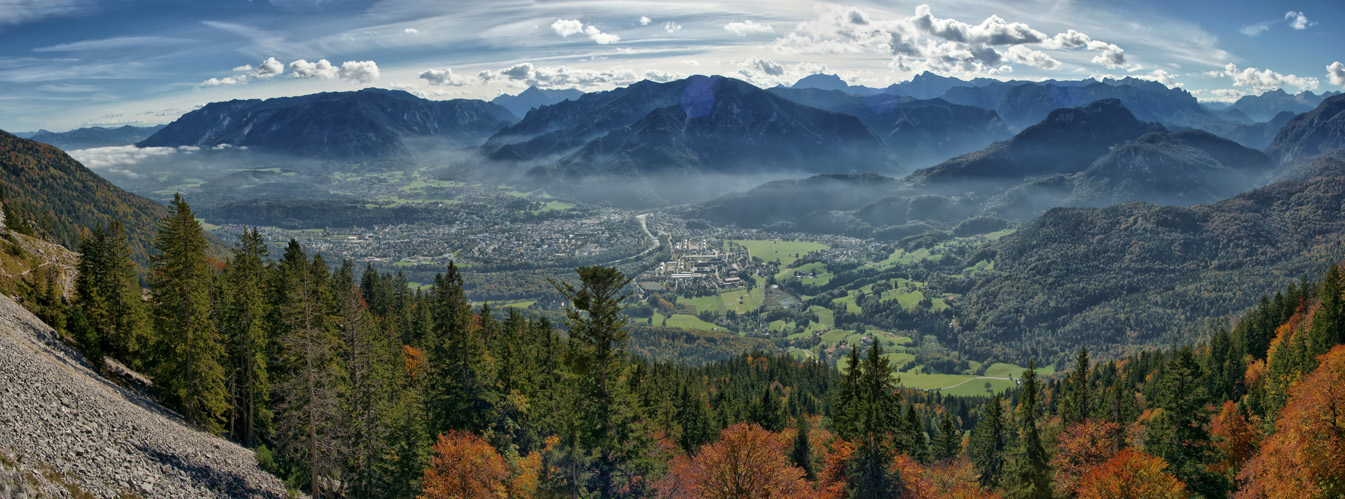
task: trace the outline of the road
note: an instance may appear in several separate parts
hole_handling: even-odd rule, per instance
[[[969,379],[957,384],[946,387],[931,389],[932,390],[947,390],[958,387],[967,383],[979,380],[999,380],[1012,381],[1012,378],[1002,377],[978,377]]]

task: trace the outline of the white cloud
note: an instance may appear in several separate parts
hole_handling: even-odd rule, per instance
[[[745,37],[754,34],[774,33],[773,25],[761,23],[757,23],[751,20],[747,20],[742,22],[732,22],[724,25],[723,29],[740,37]]]
[[[344,79],[353,80],[362,83],[369,83],[380,78],[380,71],[377,65],[374,61],[347,61],[342,64],[340,72],[340,77]]]
[[[1327,67],[1328,71],[1328,78],[1332,84],[1345,88],[1345,65],[1338,61],[1336,61]]]
[[[141,175],[128,168],[153,158],[163,158],[179,154],[191,154],[200,150],[195,146],[173,147],[147,147],[143,148],[132,145],[85,149],[69,151],[70,156],[92,170],[118,174],[138,179]]]
[[[1246,36],[1253,37],[1258,36],[1269,29],[1269,23],[1258,23],[1256,24],[1246,25],[1239,28],[1238,32]]]
[[[754,57],[748,62],[749,66],[768,75],[779,76],[784,74],[784,67],[778,63],[767,59],[756,58]]]
[[[663,28],[666,32],[670,33],[674,33],[681,30],[684,27],[674,22],[669,21],[663,24]]]
[[[270,57],[258,65],[258,69],[253,74],[254,78],[264,79],[274,77],[284,72],[285,65],[273,57]]]
[[[1316,90],[1320,84],[1318,78],[1306,78],[1290,74],[1286,75],[1274,72],[1268,69],[1258,71],[1256,68],[1244,68],[1240,70],[1235,64],[1230,63],[1225,66],[1224,71],[1218,71],[1205,73],[1212,76],[1232,77],[1234,87],[1247,87],[1258,93],[1279,89],[1287,85],[1296,87],[1300,90]]]
[[[603,32],[595,26],[591,25],[584,25],[580,20],[575,20],[557,19],[551,26],[552,30],[558,35],[564,38],[567,38],[572,35],[581,34],[585,35],[595,42],[602,45],[611,44],[619,41],[621,38],[617,35]]]
[[[652,21],[653,20],[646,16],[641,16],[638,21],[641,26],[645,26],[649,25]]]
[[[273,57],[270,57],[260,63],[255,70],[252,65],[245,65],[234,67],[231,71],[239,74],[227,77],[212,77],[202,82],[201,86],[239,85],[248,83],[254,80],[267,79],[282,74],[286,66]]]
[[[1043,69],[1052,70],[1060,69],[1062,65],[1059,61],[1040,51],[1031,49],[1021,45],[1013,45],[1006,49],[1005,54],[1008,60],[1019,63],[1025,64]]]
[[[992,15],[980,24],[975,26],[952,19],[940,19],[934,17],[928,5],[921,5],[916,8],[916,15],[909,21],[922,32],[949,41],[974,44],[999,45],[1009,45],[1031,43],[1039,43],[1046,39],[1046,35],[1022,23],[1008,23],[997,16]]]
[[[647,70],[639,71],[618,67],[614,67],[598,70],[562,66],[552,67],[541,67],[526,62],[498,70],[486,70],[478,73],[477,78],[482,82],[502,81],[516,87],[536,86],[541,88],[554,87],[566,88],[575,87],[602,87],[626,85],[646,79],[657,81],[669,81],[682,76],[659,70]]]
[[[1175,76],[1161,69],[1158,69],[1147,75],[1138,77],[1141,79],[1146,79],[1158,82],[1164,85],[1171,87],[1175,85],[1180,86],[1175,80]]]
[[[405,28],[403,31],[404,34],[412,35],[416,35],[420,33],[418,29],[414,28]]]
[[[308,79],[306,78],[329,79],[333,79],[338,76],[339,70],[331,64],[328,60],[324,59],[311,63],[303,59],[289,63],[289,68],[295,78]]]
[[[431,85],[458,86],[462,86],[468,84],[465,80],[455,76],[450,68],[444,68],[440,69],[428,69],[420,73],[418,77],[425,80]]]
[[[566,37],[583,32],[583,24],[578,20],[569,20],[559,19],[550,25],[555,33],[562,37]]]
[[[0,18],[0,25],[18,25],[33,21],[91,10],[96,6],[94,0],[0,0],[0,12],[4,13]]]
[[[1316,24],[1316,22],[1311,21],[1301,12],[1293,11],[1289,11],[1284,16],[1285,20],[1289,22],[1291,27],[1296,30],[1304,30]]]
[[[771,47],[779,52],[789,54],[859,54],[877,52],[893,56],[891,67],[903,71],[928,71],[957,73],[961,75],[1000,74],[1012,71],[1012,64],[1021,64],[1049,70],[1061,69],[1066,65],[1049,51],[1086,50],[1096,52],[1092,62],[1110,69],[1140,70],[1140,66],[1129,63],[1122,48],[1116,44],[1094,39],[1076,29],[1050,36],[1021,22],[1010,22],[997,16],[991,16],[976,24],[936,17],[928,5],[919,5],[910,17],[891,19],[873,18],[857,8],[827,5],[819,8],[815,19],[799,23],[795,29],[776,39]]]

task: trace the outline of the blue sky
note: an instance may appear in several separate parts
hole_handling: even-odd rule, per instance
[[[533,86],[603,90],[645,79],[666,80],[697,73],[730,75],[763,86],[788,83],[813,72],[837,73],[854,85],[886,86],[927,70],[950,76],[1032,80],[1135,76],[1182,87],[1203,100],[1234,100],[1237,96],[1282,88],[1287,92],[1341,90],[1345,80],[1345,2],[1334,0],[1261,1],[1257,0],[1121,1],[1066,0],[821,2],[784,0],[685,1],[525,0],[0,0],[0,129],[16,131],[167,122],[207,102],[358,89],[369,86],[404,89],[431,99],[488,98]]]

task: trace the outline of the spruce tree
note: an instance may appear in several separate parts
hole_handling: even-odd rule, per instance
[[[840,413],[855,418],[853,431],[856,447],[848,463],[849,489],[852,498],[884,498],[894,496],[900,489],[900,478],[891,467],[893,453],[910,451],[898,446],[897,435],[901,428],[900,409],[900,398],[893,380],[891,362],[884,356],[879,342],[874,341],[865,360],[851,365],[846,384],[851,384],[854,394]]]
[[[269,348],[271,326],[268,321],[270,303],[263,291],[270,276],[265,261],[269,252],[257,229],[245,229],[234,249],[234,257],[224,271],[224,290],[223,331],[228,336],[233,414],[230,423],[230,433],[249,447],[257,445],[259,432],[269,427],[271,419],[270,403]]]
[[[1192,490],[1206,497],[1219,497],[1226,494],[1228,485],[1222,478],[1210,472],[1209,468],[1215,458],[1210,436],[1206,426],[1209,416],[1205,407],[1208,401],[1202,381],[1202,373],[1191,348],[1187,346],[1174,353],[1159,381],[1156,405],[1163,410],[1148,428],[1144,446],[1146,451],[1163,458],[1171,465],[1170,471]]]
[[[206,239],[190,207],[179,195],[175,195],[167,214],[161,221],[154,245],[156,253],[151,256],[152,268],[150,283],[152,297],[152,316],[159,341],[156,383],[165,393],[167,398],[183,409],[183,414],[188,421],[213,434],[219,434],[223,429],[223,418],[229,406],[224,370],[221,363],[224,354],[221,341],[211,319],[210,291],[212,276],[206,256]]]
[[[1068,395],[1062,413],[1063,422],[1067,426],[1082,423],[1089,419],[1091,410],[1090,391],[1088,379],[1090,367],[1088,353],[1085,348],[1081,348],[1076,360],[1076,367],[1068,379]]]
[[[462,288],[462,278],[454,263],[450,261],[446,274],[436,275],[431,295],[431,327],[425,339],[425,352],[427,365],[426,394],[428,431],[432,438],[456,430],[465,430],[481,434],[491,427],[499,399],[495,367],[487,349],[483,328],[475,320]]]
[[[1345,314],[1342,314],[1340,301],[1341,289],[1341,277],[1338,265],[1331,265],[1321,285],[1319,306],[1314,314],[1310,329],[1308,356],[1312,359],[1327,352],[1334,346],[1345,340]],[[1315,367],[1314,359],[1311,366]]]
[[[812,459],[812,453],[811,444],[809,439],[810,427],[809,423],[806,417],[799,416],[796,421],[797,430],[790,456],[791,462],[805,472],[805,478],[810,481],[816,480],[816,476]]]
[[[107,228],[96,227],[82,243],[79,270],[75,285],[75,304],[93,329],[98,345],[91,345],[100,352],[112,355],[133,368],[143,368],[149,352],[151,333],[135,263],[130,260],[129,243],[121,223],[114,220]]]
[[[979,476],[980,483],[986,487],[996,487],[1004,470],[1007,439],[1001,396],[997,393],[988,404],[972,432],[968,453]]]
[[[388,433],[390,405],[394,400],[394,372],[398,359],[394,355],[397,351],[378,330],[377,324],[369,312],[354,274],[354,268],[351,260],[344,260],[331,281],[335,308],[334,323],[344,356],[342,360],[349,388],[342,391],[345,395],[341,405],[345,445],[344,459],[347,493],[355,497],[369,497],[377,490],[379,477],[375,465],[385,451]]]
[[[769,386],[763,390],[762,395],[752,407],[749,416],[749,420],[772,432],[779,432],[784,430],[785,418],[780,400]]]
[[[950,411],[945,410],[940,421],[938,438],[935,443],[934,448],[934,453],[935,459],[940,461],[954,459],[960,454],[962,439],[962,432],[957,426]]]
[[[625,330],[626,316],[621,314],[631,280],[614,267],[581,267],[576,270],[580,281],[578,286],[567,282],[551,280],[552,285],[571,303],[566,315],[566,322],[577,351],[573,368],[578,376],[583,427],[579,441],[596,453],[591,487],[600,498],[616,497],[619,488],[618,475],[636,456],[641,455],[645,445],[632,398],[622,380],[626,372],[626,345],[629,332]]]
[[[283,291],[283,301],[277,305],[280,320],[276,337],[280,347],[274,396],[276,436],[288,456],[300,465],[300,485],[307,486],[314,497],[323,495],[323,478],[338,478],[343,449],[340,404],[345,387],[345,374],[341,364],[339,340],[329,326],[327,290],[327,268],[324,260],[318,255],[310,263],[297,241],[291,240],[278,266],[276,276],[278,289]]]
[[[1026,499],[1049,499],[1052,495],[1048,458],[1040,436],[1038,425],[1040,416],[1038,404],[1039,389],[1037,385],[1035,361],[1030,361],[1028,368],[1023,374],[1022,388],[1018,410],[1019,426],[1018,443],[1011,453],[1006,472],[1007,488],[1011,497]]]

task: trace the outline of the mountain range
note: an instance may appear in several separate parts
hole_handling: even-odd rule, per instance
[[[147,138],[164,127],[164,125],[141,127],[127,125],[118,128],[90,127],[77,129],[64,132],[52,132],[45,130],[41,130],[24,138],[48,144],[64,150],[73,150],[90,148],[131,145],[141,141]]]
[[[522,92],[516,95],[503,94],[491,100],[491,103],[505,108],[518,117],[524,116],[533,109],[554,104],[568,100],[573,100],[580,97],[585,93],[577,89],[541,89],[535,86],[531,86]]]
[[[261,100],[240,100],[212,103],[188,113],[137,144],[142,147],[223,146],[247,147],[265,151],[340,160],[376,158],[409,153],[416,139],[432,139],[436,144],[460,147],[475,146],[491,134],[516,121],[517,117],[503,107],[477,100],[430,101],[399,90],[366,89],[353,92],[335,92]]]

